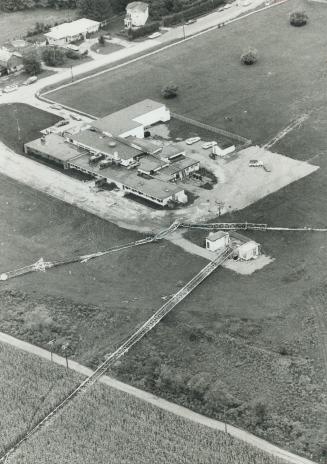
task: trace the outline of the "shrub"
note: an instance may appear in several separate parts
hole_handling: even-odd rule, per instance
[[[42,72],[41,60],[36,52],[31,52],[23,56],[23,60],[24,68],[26,73],[32,76],[39,74]]]
[[[308,20],[308,17],[305,11],[295,11],[290,14],[290,24],[296,27],[300,27],[306,25]]]
[[[160,21],[155,21],[147,24],[137,29],[128,29],[128,36],[129,40],[133,40],[140,37],[150,34],[159,30],[160,25]]]
[[[98,43],[103,46],[105,45],[105,39],[103,35],[101,34],[98,38]]]
[[[66,54],[64,50],[58,47],[46,47],[44,51],[43,50],[42,58],[46,65],[49,66],[53,66],[53,67],[62,65],[65,61]]]
[[[81,56],[80,53],[70,49],[67,49],[66,52],[66,57],[70,59],[74,59],[75,60],[80,59]]]
[[[161,90],[161,94],[164,98],[168,99],[171,98],[175,98],[178,94],[178,86],[175,84],[171,82]]]
[[[256,49],[250,48],[244,52],[243,53],[241,56],[241,63],[247,65],[251,65],[257,62],[258,57],[258,53]]]

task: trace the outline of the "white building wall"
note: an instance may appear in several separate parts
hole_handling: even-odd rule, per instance
[[[158,122],[166,122],[170,120],[170,112],[167,107],[164,105],[163,106],[155,110],[149,112],[134,119],[136,121],[144,125],[145,126],[150,126]]]
[[[207,238],[206,241],[206,248],[209,250],[214,252],[218,250],[222,250],[228,246],[229,242],[229,235],[226,235],[214,241]]]
[[[140,127],[137,127],[128,131],[119,134],[120,137],[125,138],[129,136],[133,136],[142,139],[144,138],[144,127],[142,126],[138,126]]]

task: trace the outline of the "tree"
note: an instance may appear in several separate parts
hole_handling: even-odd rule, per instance
[[[247,65],[251,65],[257,62],[258,57],[258,53],[256,49],[252,48],[248,48],[241,56],[241,63]]]
[[[105,44],[105,39],[103,35],[104,34],[100,34],[100,36],[98,38],[98,43],[102,46],[106,45]]]
[[[308,20],[308,17],[305,11],[294,11],[294,12],[290,14],[290,24],[296,27],[300,27],[306,25]]]
[[[42,57],[43,60],[47,66],[59,66],[63,64],[64,64],[66,55],[64,50],[58,47],[51,47],[47,46],[43,52]]]
[[[168,99],[171,98],[175,98],[178,94],[178,86],[175,84],[171,82],[161,90],[161,94],[164,98]]]
[[[112,12],[111,4],[111,0],[79,0],[77,5],[79,9],[82,16],[98,21],[102,21],[109,18],[111,16]]]
[[[42,71],[41,61],[39,55],[35,52],[31,52],[23,56],[23,61],[25,72],[30,75],[33,76],[41,73]]]

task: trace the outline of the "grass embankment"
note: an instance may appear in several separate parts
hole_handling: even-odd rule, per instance
[[[283,464],[280,460],[274,458],[225,434],[196,424],[164,411],[129,395],[106,386],[97,384],[86,393],[76,398],[48,426],[44,427],[8,459],[8,463],[53,463],[70,464],[91,462],[100,464],[107,462],[120,464],[175,463],[194,463],[209,464],[217,462],[217,457],[225,464]],[[76,384],[77,376],[72,372],[39,358],[0,343],[0,362],[2,375],[0,381],[1,399],[0,423],[2,432],[0,436],[0,452],[41,417],[50,407],[54,405]]]

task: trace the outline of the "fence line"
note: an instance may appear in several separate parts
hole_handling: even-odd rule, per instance
[[[200,128],[202,128],[218,134],[238,141],[247,146],[248,146],[252,143],[251,140],[244,137],[225,130],[215,127],[209,125],[192,119],[188,117],[184,116],[171,112],[171,116],[174,118],[183,122],[189,123]]]

